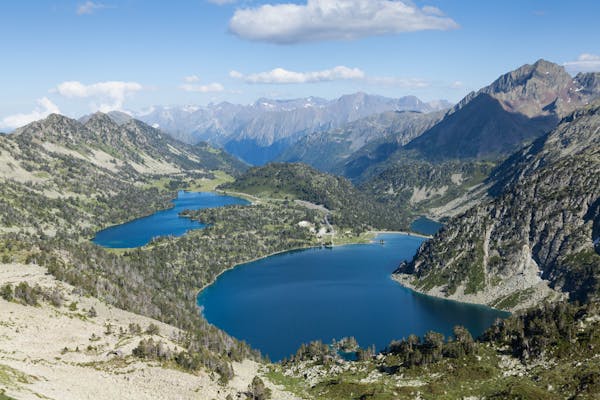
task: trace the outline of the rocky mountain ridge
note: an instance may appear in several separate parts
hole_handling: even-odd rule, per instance
[[[278,157],[276,161],[289,162],[304,162],[324,172],[339,172],[341,167],[350,157],[357,158],[368,148],[372,148],[380,143],[385,143],[388,149],[401,147],[409,142],[440,120],[445,115],[443,111],[425,113],[413,111],[388,111],[351,122],[340,128],[323,132],[315,132],[303,137],[287,149]]]
[[[596,73],[579,74],[573,79],[562,66],[541,59],[531,65],[527,64],[501,76],[489,85],[476,92],[472,92],[451,109],[442,121],[406,146],[406,150],[417,152],[418,156],[433,160],[465,158],[478,159],[497,159],[508,154],[554,128],[561,118],[578,108],[586,105],[600,97]]]
[[[387,111],[404,110],[427,112],[450,106],[444,101],[426,103],[413,96],[408,96],[395,99],[361,93],[356,93],[331,100],[326,100],[314,97],[300,99],[280,100],[260,99],[249,105],[239,105],[228,103],[211,104],[207,106],[164,107],[156,106],[145,112],[132,114],[137,118],[153,126],[159,127],[179,139],[191,143],[203,140],[224,148],[231,153],[253,164],[263,164],[273,159],[289,146],[305,135],[316,132],[339,128],[350,122]]]
[[[600,254],[596,245],[600,222],[600,103],[595,103],[565,117],[556,129],[515,154],[493,172],[490,177],[491,193],[496,197],[451,220],[435,238],[423,245],[411,262],[402,264],[394,275],[403,283],[425,293],[465,301],[469,301],[509,309],[515,309],[533,305],[542,300],[554,300],[567,295],[574,300],[584,301],[597,298],[600,293]]]
[[[163,132],[149,126],[139,120],[131,119],[118,125],[108,114],[96,113],[85,119],[85,123],[57,114],[52,114],[42,120],[36,121],[18,129],[3,138],[23,144],[35,144],[47,150],[70,155],[91,161],[108,169],[132,168],[139,173],[151,173],[156,174],[175,173],[187,170],[203,171],[221,169],[231,173],[244,169],[244,164],[223,152],[212,148],[204,143],[193,146],[178,141]]]
[[[376,169],[382,170],[384,166],[407,158],[432,162],[442,162],[450,160],[463,160],[498,161],[552,129],[567,114],[600,97],[599,73],[581,73],[573,78],[561,66],[541,59],[531,65],[527,64],[501,76],[489,85],[475,92],[470,93],[445,114],[442,119],[407,144],[382,155],[378,149],[362,149],[362,157],[348,157],[340,170],[342,174],[353,179],[362,180],[372,174],[371,170]]]

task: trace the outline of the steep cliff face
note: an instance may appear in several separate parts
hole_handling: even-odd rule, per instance
[[[493,200],[475,207],[451,221],[433,240],[424,244],[412,261],[399,266],[395,276],[404,283],[426,293],[510,309],[522,308],[546,298],[552,300],[568,294],[571,299],[586,300],[597,297],[600,293],[600,257],[597,245],[600,227],[600,102],[565,117],[556,129],[508,159],[495,170],[490,179]]]

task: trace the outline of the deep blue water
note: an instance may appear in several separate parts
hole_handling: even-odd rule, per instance
[[[180,236],[193,229],[200,229],[206,226],[202,223],[177,215],[187,209],[191,210],[220,207],[228,205],[246,205],[250,203],[244,199],[207,192],[194,192],[178,191],[178,197],[173,201],[174,207],[169,209],[157,212],[149,216],[141,218],[119,225],[113,226],[98,232],[92,241],[101,246],[111,248],[131,248],[146,245],[154,238],[162,236]]]
[[[426,235],[435,235],[443,226],[443,224],[423,216],[422,216],[417,219],[413,221],[410,227],[413,232],[415,232]]]
[[[207,320],[236,338],[244,340],[274,360],[279,360],[296,352],[300,344],[319,339],[327,343],[346,336],[355,336],[362,347],[373,345],[382,350],[391,340],[406,337],[412,333],[421,335],[432,329],[449,336],[454,326],[459,324],[468,328],[474,336],[479,335],[497,318],[508,315],[489,308],[444,300],[421,295],[401,286],[391,279],[391,274],[401,260],[411,258],[423,240],[417,237],[397,234],[384,234],[376,239],[384,239],[384,244],[349,245],[327,249],[310,249],[280,254],[239,266],[222,274],[214,283],[199,294],[198,301]]]

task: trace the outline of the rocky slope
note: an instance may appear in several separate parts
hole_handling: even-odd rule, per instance
[[[40,146],[48,152],[66,154],[88,160],[106,168],[122,170],[128,168],[132,168],[139,173],[162,174],[172,174],[187,170],[203,171],[221,169],[231,173],[241,170],[245,166],[234,158],[203,143],[195,146],[188,145],[173,139],[168,135],[133,118],[118,125],[108,114],[96,113],[86,119],[84,123],[57,114],[53,114],[42,120],[34,122],[16,130],[5,138],[21,144],[27,143]]]
[[[557,128],[514,155],[496,169],[490,178],[491,192],[495,197],[490,201],[473,208],[451,221],[433,240],[424,244],[412,261],[399,266],[395,277],[405,284],[429,294],[511,309],[533,305],[544,299],[552,300],[568,294],[571,299],[584,301],[597,298],[600,287],[600,253],[597,245],[600,227],[600,104],[596,103],[571,114],[563,119]]]
[[[506,111],[499,100],[485,93],[481,93],[473,98],[459,110],[449,114],[439,123],[407,145],[404,150],[416,153],[415,157],[432,161],[441,161],[451,159],[463,159],[496,160],[540,136],[555,126],[557,116],[551,115],[528,117],[522,114]]]
[[[574,110],[600,97],[598,73],[580,73],[573,79],[562,66],[541,59],[532,65],[527,64],[500,77],[489,85],[468,95],[456,105],[436,124],[404,146],[382,156],[370,159],[349,157],[342,169],[344,175],[354,179],[363,180],[370,175],[374,166],[388,164],[396,160],[409,158],[434,162],[441,162],[449,160],[500,160],[555,127],[559,120]]]
[[[394,99],[360,93],[346,95],[330,101],[313,97],[289,100],[258,99],[255,103],[246,106],[227,103],[213,104],[203,107],[196,106],[178,107],[155,107],[147,112],[133,115],[149,124],[159,127],[179,139],[192,143],[202,140],[221,147],[252,164],[263,164],[273,159],[289,146],[302,137],[310,133],[339,128],[350,122],[378,113],[397,110],[432,111],[450,106],[446,102],[440,101],[425,103],[413,96]]]
[[[486,93],[498,100],[507,111],[519,113],[531,118],[538,116],[555,114],[559,117],[564,117],[576,109],[598,97],[598,73],[581,73],[573,78],[563,67],[554,63],[541,59],[531,65],[527,64],[500,77],[490,85],[480,90],[477,94]]]
[[[8,301],[0,297],[0,387],[0,398],[6,395],[16,399],[55,399],[59,400],[92,398],[163,399],[175,399],[190,398],[223,399],[244,394],[254,376],[263,376],[261,364],[249,360],[233,363],[235,378],[226,384],[221,384],[205,371],[186,372],[172,364],[136,357],[133,352],[142,340],[160,343],[163,352],[178,352],[182,350],[183,331],[173,326],[113,307],[93,297],[81,295],[75,287],[56,280],[44,268],[34,265],[12,264],[0,264],[0,287],[10,284],[13,288],[24,284],[52,295],[52,302],[41,298],[36,306],[17,301]],[[296,397],[282,391],[264,378],[276,399],[292,399]]]

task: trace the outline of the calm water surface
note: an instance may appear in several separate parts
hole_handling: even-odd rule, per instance
[[[422,216],[417,219],[413,221],[410,227],[413,232],[415,232],[426,235],[435,235],[443,226],[443,224],[423,216]]]
[[[202,223],[177,215],[186,209],[193,210],[220,207],[228,205],[246,205],[250,203],[244,199],[207,192],[194,192],[178,191],[178,197],[173,201],[174,207],[170,209],[157,212],[149,216],[141,218],[119,225],[113,226],[98,232],[92,241],[101,246],[111,248],[131,248],[146,245],[154,238],[162,236],[180,236],[193,229],[200,229],[206,226]]]
[[[381,350],[392,340],[405,337],[412,333],[421,335],[432,329],[449,336],[457,323],[466,327],[477,336],[497,318],[508,314],[487,308],[423,296],[401,286],[389,277],[401,260],[411,258],[423,240],[414,236],[385,234],[376,239],[384,239],[384,244],[349,245],[330,249],[309,249],[276,255],[240,266],[221,275],[214,284],[199,293],[198,301],[207,320],[237,338],[244,340],[274,360],[279,360],[294,353],[302,343],[319,339],[327,343],[345,336],[355,336],[363,348],[372,344]]]

